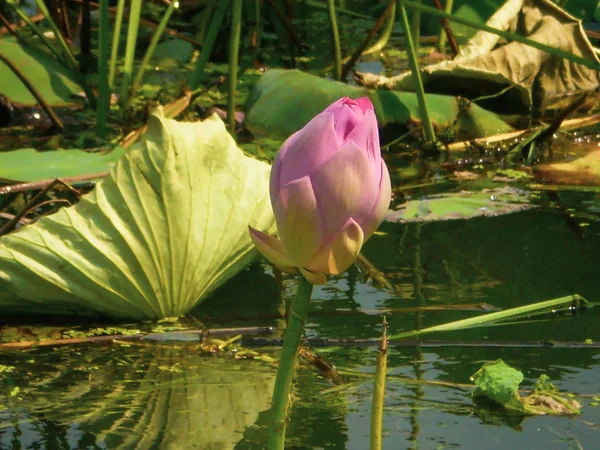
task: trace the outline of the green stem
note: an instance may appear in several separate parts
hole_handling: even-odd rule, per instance
[[[179,7],[178,0],[172,0],[169,5],[156,29],[142,61],[139,67],[130,91],[131,95],[128,101],[128,105],[130,104],[133,97],[141,82],[143,76],[150,60],[153,55],[157,45],[175,8]]]
[[[342,80],[342,69],[341,52],[341,48],[338,29],[336,17],[335,7],[334,0],[328,0],[328,10],[332,34],[334,49],[335,64],[334,75],[334,80]]]
[[[229,75],[227,111],[228,127],[231,134],[235,137],[235,114],[236,102],[237,80],[238,70],[239,48],[239,44],[241,32],[241,25],[243,0],[233,0],[232,20],[230,33],[229,46]]]
[[[286,428],[290,399],[290,393],[298,349],[302,337],[313,287],[304,277],[300,275],[296,295],[291,307],[288,323],[284,337],[284,341],[273,393],[271,411],[271,422],[269,428],[269,450],[284,450]]]
[[[408,8],[420,10],[420,11],[474,28],[494,34],[504,38],[510,41],[516,41],[559,57],[595,70],[600,70],[600,61],[589,59],[527,38],[521,35],[514,33],[497,29],[480,23],[444,12],[409,0],[402,0],[403,5]]]
[[[204,70],[207,63],[212,53],[220,27],[222,23],[229,4],[229,0],[221,0],[217,5],[205,38],[203,42],[203,46],[195,66],[194,71],[189,80],[189,86],[192,91],[196,90],[203,79],[205,75]]]
[[[415,50],[416,52],[420,46],[420,38],[421,16],[421,12],[418,10],[413,10],[411,15],[410,26],[410,32]],[[423,2],[420,0],[415,0],[415,2],[420,4]]]
[[[384,315],[383,324],[383,333],[376,360],[376,365],[374,381],[374,385],[371,414],[371,419],[370,450],[381,450],[382,446],[382,435],[383,413],[385,394],[385,389],[387,369],[387,321]]]
[[[120,41],[120,37],[122,22],[125,0],[118,0],[116,15],[115,20],[115,26],[113,36],[110,61],[109,74],[109,81],[108,81],[111,91],[114,87],[114,82],[116,70],[116,63]]]
[[[78,70],[78,65],[72,52],[65,40],[62,33],[52,18],[43,0],[35,0],[38,8],[42,13],[44,15],[57,39],[63,52],[63,59],[69,67],[73,70]]]
[[[96,135],[103,138],[105,134],[106,117],[110,106],[110,90],[108,77],[109,39],[109,9],[108,0],[100,0],[99,5],[99,35],[98,39],[99,43],[98,74],[98,103],[96,111]]]
[[[123,72],[123,76],[119,101],[120,105],[124,106],[128,104],[128,99],[132,78],[133,63],[134,61],[140,17],[142,4],[142,0],[132,0],[130,8],[125,58]]]
[[[445,50],[446,43],[448,39],[447,32],[444,26],[440,27],[440,32],[438,40],[438,50],[443,53]],[[444,11],[449,14],[452,12],[453,6],[453,0],[445,0]],[[442,20],[447,20],[446,18]]]
[[[430,142],[435,142],[436,140],[435,134],[428,110],[426,100],[424,89],[415,49],[413,43],[411,33],[407,30],[410,30],[410,26],[406,10],[404,6],[404,0],[400,0],[400,12],[407,46],[408,60],[411,71],[414,79],[415,91],[419,105],[420,117],[423,124],[426,140]]]

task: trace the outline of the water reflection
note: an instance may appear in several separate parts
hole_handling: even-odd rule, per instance
[[[24,353],[5,359],[14,369],[5,374],[0,385],[0,403],[9,408],[0,413],[0,448],[48,448],[169,449],[232,449],[242,437],[245,429],[256,421],[260,412],[268,408],[274,377],[273,367],[254,361],[238,361],[231,358],[198,355],[193,347],[144,345],[82,348],[65,348]]]

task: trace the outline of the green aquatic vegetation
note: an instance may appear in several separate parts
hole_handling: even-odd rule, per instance
[[[519,393],[519,387],[524,378],[521,372],[511,367],[499,358],[499,360],[487,363],[470,378],[476,386],[473,396],[475,401],[483,397],[501,405],[509,412],[516,412],[520,414],[535,415],[549,415],[580,414],[581,404],[564,394],[560,394],[558,390],[549,380],[548,376],[544,374],[536,381],[529,395],[523,397]]]

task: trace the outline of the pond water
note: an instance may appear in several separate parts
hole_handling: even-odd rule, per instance
[[[394,290],[379,289],[354,270],[315,290],[307,332],[307,337],[369,339],[373,345],[326,346],[313,349],[341,370],[359,372],[361,376],[347,375],[348,385],[338,390],[305,361],[300,366],[288,432],[288,449],[368,449],[371,400],[376,346],[385,312],[391,334],[479,315],[491,308],[508,308],[578,293],[592,302],[599,298],[598,268],[600,260],[600,194],[563,192],[557,196],[537,195],[538,208],[498,217],[423,223],[385,223],[365,248],[365,255],[388,276]],[[276,367],[265,361],[236,360],[230,354],[202,355],[193,341],[169,343],[141,342],[50,347],[0,354],[0,449],[265,449],[265,422]],[[506,325],[424,336],[422,345],[390,343],[384,419],[384,448],[405,449],[582,449],[598,448],[600,431],[600,349],[584,343],[600,341],[600,308],[589,308],[568,313],[551,313]],[[529,388],[541,374],[547,374],[561,391],[573,393],[583,407],[581,415],[570,417],[523,417],[473,405],[469,378],[485,362],[500,358],[525,373],[523,388]],[[268,268],[256,264],[224,287],[195,312],[195,317],[209,327],[267,325],[281,329],[279,288]],[[247,341],[257,352],[278,357],[279,345],[259,346]],[[295,288],[294,278],[283,279],[282,296],[289,299]]]

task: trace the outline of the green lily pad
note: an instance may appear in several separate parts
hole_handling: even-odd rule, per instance
[[[49,54],[35,47],[22,44],[12,37],[6,37],[0,40],[0,52],[20,70],[40,93],[48,104],[57,105],[74,102],[73,97],[83,90],[76,81],[73,73],[66,67]],[[0,94],[4,94],[13,101],[29,105],[34,105],[38,102],[14,73],[4,64],[0,62]]]
[[[145,143],[127,152],[117,163],[108,177],[74,207],[63,209],[0,239],[0,309],[14,313],[28,313],[106,315],[122,319],[140,320],[179,316],[189,311],[216,288],[247,265],[256,254],[248,233],[248,225],[269,232],[274,230],[274,220],[268,196],[269,165],[245,156],[239,149],[216,114],[203,122],[183,123],[165,119],[160,110],[149,121]]]
[[[446,220],[467,219],[482,216],[490,217],[507,214],[532,208],[535,206],[528,203],[528,193],[509,186],[501,188],[485,189],[479,192],[463,191],[458,193],[435,195],[422,199],[408,201],[400,206],[399,210],[392,212],[386,217],[386,221],[397,222],[424,222]]]
[[[500,359],[486,364],[470,378],[477,386],[473,394],[474,400],[483,397],[504,406],[507,411],[531,415],[567,415],[580,413],[581,405],[573,399],[560,395],[557,388],[550,381],[544,373],[536,382],[530,395],[523,397],[519,396],[519,386],[523,379],[523,374]]]
[[[342,83],[322,78],[295,70],[272,70],[266,72],[255,86],[247,101],[245,124],[252,133],[278,139],[284,139],[301,128],[315,116],[340,97],[347,96],[351,98],[369,97],[374,105],[380,127],[393,124],[409,127],[420,121],[418,102],[415,93],[381,90],[374,90]],[[464,109],[457,97],[429,94],[427,98],[431,119],[439,127],[456,127],[455,134],[457,139],[463,140],[511,131],[511,127],[494,114],[474,104]]]
[[[61,178],[86,174],[92,174],[106,172],[124,155],[126,150],[120,146],[105,154],[93,153],[74,149],[39,152],[34,149],[21,149],[5,152],[0,152],[0,178],[28,182],[50,179]]]

